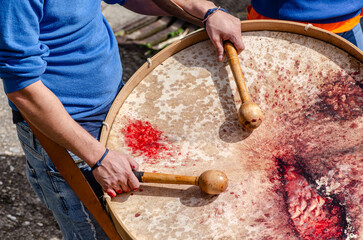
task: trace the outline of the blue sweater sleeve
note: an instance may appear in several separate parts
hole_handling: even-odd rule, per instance
[[[3,80],[5,92],[10,93],[21,89],[39,80],[41,75],[45,72],[46,64],[42,57],[49,55],[49,51],[48,47],[39,41],[39,23],[42,18],[43,0],[17,0],[15,1],[2,1],[0,5],[0,76]]]

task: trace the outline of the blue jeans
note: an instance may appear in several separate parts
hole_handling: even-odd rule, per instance
[[[361,24],[357,24],[352,30],[346,32],[340,33],[337,34],[349,41],[355,45],[360,49],[363,51],[363,35],[362,28]],[[361,22],[363,21],[362,19]]]
[[[83,239],[81,240],[104,239],[109,239],[97,222],[85,207],[57,170],[45,151],[40,144],[38,140],[34,137],[32,132],[26,123],[21,122],[17,124],[18,137],[26,157],[26,172],[28,180],[37,195],[40,199],[52,212],[62,232],[63,239],[70,240]],[[74,155],[72,157],[76,162],[87,179],[99,195],[103,191],[94,179],[89,166]]]

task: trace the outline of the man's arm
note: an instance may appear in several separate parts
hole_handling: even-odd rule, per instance
[[[8,97],[17,107],[27,120],[31,122],[40,131],[45,135],[60,145],[66,148],[78,156],[87,163],[91,168],[101,157],[105,151],[105,147],[98,141],[94,138],[76,122],[72,118],[66,111],[62,104],[59,100],[47,87],[43,85],[41,81],[38,81],[18,91],[12,93],[8,93]],[[117,191],[119,193],[123,191],[127,192],[139,187],[139,182],[133,174],[131,168],[138,168],[137,163],[129,156],[120,152],[114,151],[110,151],[103,161],[101,166],[97,168],[93,171],[95,177],[105,191],[111,196],[115,196]]]
[[[124,6],[130,9],[130,10],[145,14],[156,15],[165,15],[169,12],[178,17],[182,16],[189,15],[193,18],[193,24],[202,25],[201,22],[208,10],[216,7],[214,3],[210,1],[200,0],[147,0],[149,1],[141,0],[128,0]],[[239,19],[229,14],[222,11],[218,11],[209,17],[205,25],[208,34],[217,51],[218,61],[222,61],[225,55],[224,53],[223,42],[227,40],[231,41],[235,46],[239,54],[244,48],[241,35],[241,25]]]
[[[167,12],[163,10],[152,1],[150,0],[147,1],[143,0],[127,0],[125,4],[123,6],[128,9],[134,12],[145,15],[162,16],[168,16],[171,15]]]

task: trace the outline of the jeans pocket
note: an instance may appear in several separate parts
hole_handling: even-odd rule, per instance
[[[20,143],[26,156],[28,157],[29,155],[30,154],[32,158],[39,159],[41,162],[41,160],[43,157],[40,153],[36,151],[28,145],[28,143],[24,141],[20,138],[19,139]]]
[[[90,216],[87,210],[77,196],[58,171],[53,163],[37,139],[33,135],[31,131],[27,125],[23,123],[19,123],[17,126],[18,137],[25,153],[27,161],[27,174],[29,182],[40,199],[53,213],[60,225],[65,226],[67,230],[70,225],[77,224],[81,226],[90,224]],[[78,165],[81,171],[90,170],[88,165],[81,161],[80,160]],[[72,155],[73,159],[77,160],[76,156]]]
[[[49,209],[49,206],[42,188],[39,183],[38,177],[35,170],[34,169],[27,160],[26,162],[26,175],[29,183],[36,194],[42,203]]]
[[[89,215],[83,204],[75,193],[70,187],[64,179],[59,172],[53,171],[46,171],[52,184],[52,186],[56,194],[58,204],[53,208],[58,208],[57,211],[61,213],[63,219],[67,219],[75,223],[89,222]],[[61,204],[62,209],[59,208]]]
[[[69,186],[65,180],[61,175],[59,172],[52,170],[48,169],[47,172],[47,174],[50,180],[50,182],[55,193],[55,195],[59,202],[62,209],[65,214],[68,214],[68,210],[66,198],[67,198],[67,191],[68,193],[70,188]]]
[[[24,151],[25,155],[29,154],[33,157],[37,159],[43,159],[43,153],[41,145],[37,142],[33,135],[33,134],[28,126],[23,123],[19,123],[17,124],[16,125],[18,138],[22,147]]]

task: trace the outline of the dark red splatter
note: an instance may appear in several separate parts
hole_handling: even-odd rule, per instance
[[[133,120],[135,121],[129,121],[131,122],[120,131],[124,134],[124,139],[127,146],[131,149],[133,154],[140,156],[141,155],[147,157],[146,161],[149,163],[157,163],[161,157],[160,153],[165,152],[170,150],[166,143],[166,137],[162,135],[162,131],[159,131],[155,128],[147,121]]]
[[[136,213],[135,216],[135,217],[139,217],[141,214],[140,213]]]
[[[333,120],[342,120],[340,121],[350,120],[354,119],[362,115],[363,109],[363,92],[361,87],[348,75],[344,76],[339,73],[333,80],[333,82],[328,82],[321,86],[321,92],[318,97],[318,101],[308,110],[312,112],[308,118],[320,120],[325,118]]]
[[[358,167],[352,167],[352,172],[346,173],[338,168],[339,163],[352,163],[352,166],[358,166],[352,162],[358,159],[361,143],[358,139],[348,139],[353,130],[340,131],[325,123],[335,122],[354,129],[359,127],[358,119],[363,115],[363,89],[361,83],[345,73],[339,72],[324,78],[324,83],[319,86],[319,93],[315,103],[311,105],[304,102],[298,111],[287,111],[282,118],[278,118],[284,125],[283,133],[270,149],[273,156],[277,159],[276,164],[269,169],[269,179],[272,184],[271,190],[284,197],[286,204],[286,212],[290,217],[290,224],[299,239],[327,239],[332,240],[345,239],[348,235],[357,234],[357,230],[360,226],[357,218],[361,212],[358,206],[362,201],[356,200],[360,179],[353,172],[359,172]],[[333,182],[345,183],[334,191],[328,191],[327,186]],[[318,180],[325,176],[328,182],[317,187],[314,179]],[[345,141],[350,143],[345,145]]]
[[[281,174],[283,179],[287,205],[291,220],[297,234],[301,239],[308,240],[322,239],[323,240],[334,239],[336,240],[344,238],[344,222],[345,216],[343,208],[331,199],[318,194],[317,190],[312,186],[304,176],[302,170],[292,165],[287,165],[281,162],[280,165]]]
[[[294,63],[295,68],[299,68],[300,65],[300,61],[299,60],[295,60],[295,65]]]

